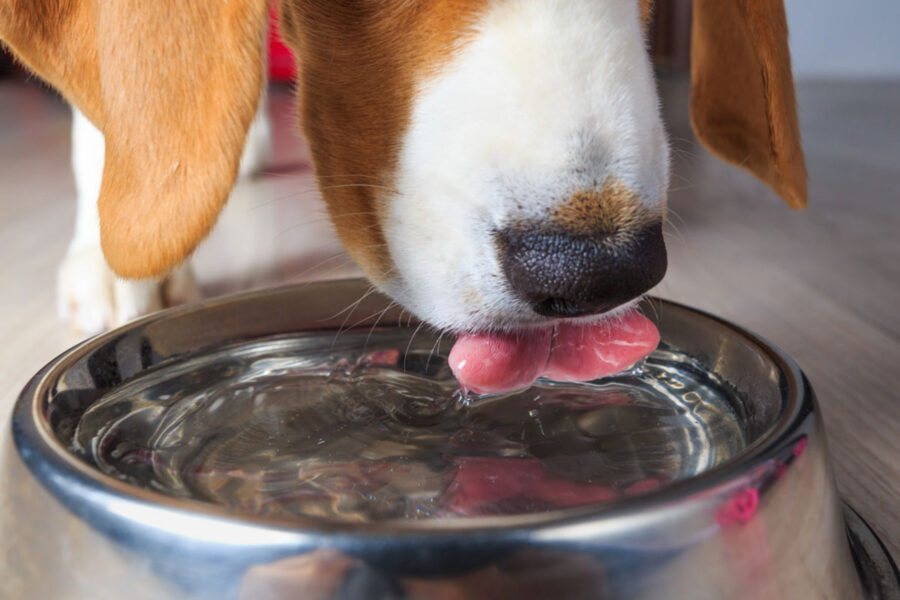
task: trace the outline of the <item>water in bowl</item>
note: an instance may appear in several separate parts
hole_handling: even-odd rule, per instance
[[[110,392],[81,415],[71,449],[110,476],[172,496],[211,502],[245,514],[353,522],[520,514],[607,503],[648,492],[714,467],[740,452],[747,444],[735,413],[734,390],[675,349],[661,348],[636,367],[617,376],[580,385],[541,381],[526,391],[488,397],[463,397],[445,362],[449,344],[406,329],[311,333],[246,342],[152,369]]]

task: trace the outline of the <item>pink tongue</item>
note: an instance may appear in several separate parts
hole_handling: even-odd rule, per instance
[[[614,374],[632,365],[653,351],[659,343],[659,334],[655,326],[640,313],[631,313],[615,321],[586,325],[563,323],[557,324],[555,339],[550,328],[511,333],[460,334],[448,357],[451,369],[463,388],[479,393],[501,393],[526,387],[540,376],[559,381],[586,381]]]
[[[449,355],[449,363],[454,374],[464,389],[480,393],[497,393],[526,387],[539,377],[548,363],[553,330],[547,329],[525,331],[513,333],[497,333],[465,334],[458,337]]]

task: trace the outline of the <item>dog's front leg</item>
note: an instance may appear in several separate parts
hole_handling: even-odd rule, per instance
[[[87,335],[94,334],[165,306],[195,300],[200,296],[190,266],[186,263],[178,267],[163,280],[128,280],[116,277],[105,260],[100,246],[100,227],[97,203],[102,177],[105,145],[102,133],[77,109],[73,109],[72,144],[72,164],[76,190],[77,204],[74,234],[58,271],[57,288],[57,303],[59,316],[79,333]]]
[[[58,271],[57,302],[59,316],[79,333],[91,335],[166,306],[181,304],[199,299],[200,295],[189,261],[175,268],[164,279],[130,280],[116,277],[105,260],[100,246],[100,227],[97,203],[102,179],[105,145],[102,133],[77,109],[73,108],[72,143],[72,164],[77,200],[75,232]],[[249,176],[263,168],[271,156],[271,130],[263,93],[257,113],[248,132],[240,167],[240,176]]]

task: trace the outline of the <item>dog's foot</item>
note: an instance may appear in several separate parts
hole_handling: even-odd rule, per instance
[[[92,335],[170,305],[194,301],[199,298],[199,291],[189,265],[179,267],[163,280],[125,280],[117,277],[108,266],[99,247],[88,246],[69,251],[59,268],[57,286],[57,308],[61,320],[67,323],[79,334]]]
[[[165,306],[168,307],[195,302],[201,299],[200,289],[190,264],[186,263],[175,268],[164,280],[162,286],[162,298]]]

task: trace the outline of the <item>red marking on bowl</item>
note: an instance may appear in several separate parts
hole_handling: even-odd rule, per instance
[[[724,506],[720,509],[716,515],[716,520],[722,527],[737,523],[746,523],[756,514],[759,503],[759,491],[755,488],[750,488],[738,493]]]

